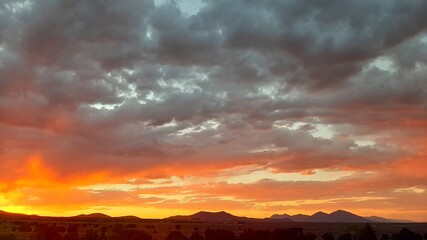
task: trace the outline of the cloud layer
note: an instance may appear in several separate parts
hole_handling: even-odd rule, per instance
[[[142,216],[155,216],[152,210],[173,209],[177,212],[221,208],[261,217],[278,212],[311,212],[317,210],[333,210],[337,206],[365,214],[382,212],[387,216],[427,221],[423,204],[427,199],[427,178],[423,170],[426,166],[427,128],[427,22],[425,1],[295,1],[207,0],[192,8],[191,1],[174,2],[145,0],[112,1],[67,1],[40,0],[34,1],[3,1],[0,6],[0,208],[24,211],[34,208],[43,213],[61,213],[65,206],[73,211],[97,210],[124,212],[143,204],[138,213]]]

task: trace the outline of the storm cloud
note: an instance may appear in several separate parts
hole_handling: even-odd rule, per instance
[[[421,174],[407,175],[406,170],[426,166],[427,128],[427,2],[422,0],[404,1],[341,0],[315,1],[280,0],[264,1],[242,0],[208,0],[199,2],[197,9],[187,9],[191,1],[115,0],[32,0],[26,1],[1,1],[0,6],[0,162],[0,190],[9,195],[22,189],[37,194],[33,188],[47,188],[46,181],[61,183],[72,189],[84,192],[82,198],[100,205],[100,200],[79,188],[86,185],[125,181],[131,178],[147,181],[162,179],[210,176],[199,181],[215,182],[211,191],[201,195],[212,201],[231,192],[242,192],[234,199],[258,199],[262,202],[287,200],[275,195],[268,199],[239,190],[243,185],[214,181],[231,169],[249,169],[245,174],[262,170],[273,174],[248,185],[248,189],[274,188],[271,192],[289,189],[292,200],[314,198],[317,186],[337,185],[336,189],[344,189],[348,181],[361,181],[360,185],[353,186],[357,198],[378,191],[377,197],[393,198],[397,205],[404,192],[395,189],[423,189],[414,199],[425,199],[426,177]],[[335,172],[350,171],[355,175],[350,178],[330,179],[330,183],[312,183],[304,193],[291,194],[305,182],[274,179],[274,174],[298,174],[308,176],[321,172]],[[44,178],[32,172],[33,168],[50,173],[45,181],[34,181],[30,185],[28,179]],[[366,187],[363,177],[368,173],[377,175],[368,178],[380,183],[375,187]],[[338,191],[325,192],[325,198],[350,197],[340,195]],[[195,183],[190,189],[200,193],[205,192]],[[426,220],[427,212],[422,212],[417,218]],[[16,198],[16,204],[32,204]]]

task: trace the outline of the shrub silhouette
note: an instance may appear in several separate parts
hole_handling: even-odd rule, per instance
[[[81,240],[99,240],[99,236],[97,232],[98,231],[91,230],[87,230],[85,234],[82,238]]]
[[[297,240],[302,239],[304,238],[303,229],[301,228],[291,228],[287,229],[278,229],[274,230],[273,235],[273,239],[276,240],[280,240],[284,239],[289,240]]]
[[[349,233],[345,233],[340,235],[339,234],[338,240],[353,240],[353,238],[351,234]]]
[[[306,233],[305,235],[304,233],[303,240],[316,240],[317,238],[317,236],[315,234],[311,233]]]
[[[16,236],[13,234],[7,234],[3,235],[0,235],[0,240],[17,240]]]
[[[137,224],[128,223],[122,224],[84,224],[88,227],[79,230],[80,224],[68,224],[58,221],[48,221],[43,222],[31,221],[8,221],[0,227],[9,233],[14,227],[18,235],[0,233],[0,240],[15,240],[19,239],[36,240],[153,240],[151,232],[156,233],[154,225],[142,225],[139,229]],[[194,230],[190,236],[184,234],[175,228],[181,229],[180,223],[169,226],[170,232],[164,239],[162,235],[154,235],[155,240],[317,240],[316,234],[310,233],[304,233],[302,228],[275,229],[274,231],[258,229],[247,229],[237,236],[233,231],[222,229],[213,229],[209,228],[202,232],[198,231],[200,227],[192,227]],[[360,224],[355,230],[350,232],[344,229],[345,233],[336,234],[338,240],[423,240],[427,240],[427,232],[423,235],[414,232],[407,228],[402,228],[398,233],[377,235],[375,229],[368,222],[362,229]],[[330,240],[335,240],[335,237],[329,232],[325,232],[319,239]],[[28,234],[20,233],[32,231],[29,229],[33,229],[32,233]],[[148,233],[146,229],[154,229]],[[183,225],[184,229],[188,225]],[[237,225],[234,229],[237,231]],[[145,227],[145,231],[141,230]]]
[[[422,240],[422,236],[419,234],[417,234],[406,228],[404,228],[397,234],[393,234],[391,238],[393,240]]]
[[[133,229],[122,229],[118,228],[113,234],[110,239],[111,240],[152,240],[152,235],[144,231],[140,231]],[[105,239],[104,240],[106,239],[105,233],[104,235]]]
[[[136,232],[132,235],[131,240],[151,240],[153,239],[152,235],[144,231],[138,231]]]
[[[273,239],[273,235],[272,232],[265,230],[252,230],[250,229],[245,231],[239,236],[239,240],[259,240],[257,239],[269,240]]]
[[[231,231],[220,229],[214,229],[216,230],[210,229],[209,228],[205,230],[205,240],[237,240],[237,238],[233,232]]]
[[[76,233],[78,232],[79,224],[70,224],[67,228],[67,232],[70,233]]]
[[[380,238],[380,240],[390,240],[390,236],[387,234],[382,234]]]
[[[60,234],[59,235],[57,227],[55,224],[50,226],[48,225],[43,225],[41,224],[37,226],[36,227],[32,236],[31,235],[31,239],[36,240],[62,240],[62,238]]]
[[[361,240],[377,240],[377,237],[375,231],[368,222],[359,234],[358,238],[356,239]]]
[[[267,230],[251,230],[253,229],[246,230],[240,235],[238,239],[241,240],[260,240],[258,239],[267,240],[314,240],[318,238],[315,234],[311,233],[304,234],[302,228],[290,228],[288,229],[276,229],[272,232]]]
[[[128,224],[127,223],[126,228],[133,228],[133,229],[137,228],[137,225],[135,224]]]
[[[334,240],[335,239],[333,235],[330,233],[324,233],[322,236],[323,239],[326,240]]]
[[[205,240],[204,236],[198,231],[194,231],[189,238],[189,240]]]
[[[79,240],[79,236],[77,232],[69,232],[65,234],[63,238],[63,240]]]
[[[18,230],[20,232],[32,232],[32,228],[30,224],[26,222],[25,222],[21,224],[20,225],[20,226]]]
[[[166,240],[187,240],[187,238],[179,231],[173,231],[169,233],[165,239]]]

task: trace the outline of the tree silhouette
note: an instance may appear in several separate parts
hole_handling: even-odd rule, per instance
[[[79,236],[77,232],[69,232],[65,234],[63,238],[63,240],[79,240]]]
[[[349,233],[345,233],[340,235],[339,234],[338,240],[353,240],[353,238],[351,234]]]
[[[173,231],[169,233],[165,239],[166,240],[187,240],[187,238],[179,231]]]
[[[256,240],[260,239],[267,240],[273,239],[273,235],[272,232],[265,230],[252,230],[250,229],[245,231],[239,236],[239,240]]]
[[[205,240],[204,236],[198,231],[194,231],[189,238],[189,240]]]
[[[99,240],[99,236],[96,230],[87,230],[85,234],[82,238],[82,240]]]
[[[404,228],[397,234],[393,234],[392,236],[392,240],[422,240],[422,236],[419,234],[417,234],[406,228]]]
[[[390,240],[390,236],[387,234],[382,234],[380,238],[380,240]]]
[[[304,236],[302,228],[290,228],[288,229],[275,229],[273,233],[274,236],[272,237],[276,240],[280,240],[284,239],[289,240],[298,240],[303,239]]]
[[[205,232],[205,240],[237,240],[237,238],[233,232],[231,231],[220,229],[215,229],[215,230],[207,228]]]
[[[317,236],[315,234],[311,233],[306,233],[305,235],[304,233],[303,240],[316,240],[317,238]]]
[[[0,235],[0,240],[17,240],[16,236],[13,234],[9,234],[5,235]]]
[[[151,240],[153,239],[152,235],[144,231],[138,231],[136,232],[132,235],[131,240]]]
[[[111,237],[110,240],[152,240],[152,236],[144,231],[140,231],[133,229],[119,229],[121,228],[117,229]],[[106,239],[105,233],[102,233],[101,235],[102,239],[98,239],[101,240]]]
[[[31,238],[34,240],[62,240],[62,238],[60,234],[58,232],[56,225],[47,226],[45,225],[41,225],[37,226],[34,233]]]
[[[324,233],[322,236],[323,239],[326,240],[335,240],[334,236],[330,233]]]
[[[78,232],[79,224],[70,224],[67,228],[67,232],[70,233],[76,233]]]
[[[31,226],[28,222],[25,222],[21,224],[18,230],[18,231],[23,232],[30,232],[32,231],[32,227]]]
[[[375,231],[368,222],[359,234],[358,238],[356,239],[361,240],[377,240],[377,237]]]

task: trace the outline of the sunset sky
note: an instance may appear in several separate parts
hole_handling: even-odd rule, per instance
[[[99,211],[113,216],[134,215],[145,218],[159,218],[180,214],[191,214],[200,210],[229,212],[236,215],[252,217],[268,217],[274,214],[312,214],[318,211],[330,212],[340,208],[364,216],[378,216],[427,222],[427,0],[268,0],[176,0],[1,0],[0,5],[0,210],[54,216],[68,216]]]

